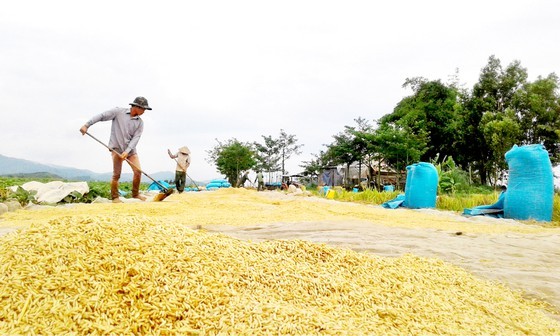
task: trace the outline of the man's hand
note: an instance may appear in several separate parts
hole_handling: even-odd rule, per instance
[[[121,159],[125,160],[128,156],[128,152],[126,151],[124,152],[120,155]]]
[[[81,131],[82,135],[85,135],[88,129],[89,128],[85,125],[80,128],[80,133]]]

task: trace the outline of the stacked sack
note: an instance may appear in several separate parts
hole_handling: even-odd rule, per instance
[[[223,179],[214,179],[207,184],[206,187],[207,190],[215,190],[221,188],[227,188],[231,187],[231,185],[227,180]]]

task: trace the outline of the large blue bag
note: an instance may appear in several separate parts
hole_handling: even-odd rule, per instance
[[[437,170],[433,164],[425,162],[419,162],[419,163],[411,165],[407,167],[407,176],[405,190],[405,199],[403,203],[403,206],[414,209],[423,208],[436,208],[437,189],[439,180]]]
[[[411,180],[413,173],[414,168],[418,165],[417,164],[413,164],[406,167],[407,171],[405,186],[405,196],[407,196],[406,195],[410,193],[411,181]],[[407,198],[405,197],[402,203],[402,206],[407,207]]]
[[[504,155],[509,168],[509,175],[507,192],[504,201],[504,217],[513,219],[524,220],[534,219],[540,221],[551,221],[553,209],[554,189],[554,180],[552,167],[548,153],[543,145],[539,144],[519,146],[515,145]]]

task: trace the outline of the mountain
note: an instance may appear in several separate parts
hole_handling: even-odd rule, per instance
[[[13,158],[5,156],[0,154],[0,176],[30,177],[37,176],[50,176],[54,175],[66,180],[77,181],[111,181],[112,172],[104,173],[96,173],[89,170],[46,164],[39,163],[23,159]],[[156,180],[174,180],[174,172],[168,171],[166,172],[159,172],[149,175]],[[132,173],[123,173],[121,176],[121,181],[132,181]],[[151,180],[143,175],[142,182],[151,182]]]

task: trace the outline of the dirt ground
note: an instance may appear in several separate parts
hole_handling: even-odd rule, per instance
[[[529,223],[521,223],[511,220],[476,217],[467,218],[455,213],[431,210],[385,209],[379,206],[338,202],[317,197],[306,197],[287,195],[281,192],[258,192],[231,188],[225,191],[173,194],[163,202],[153,203],[74,205],[68,207],[40,208],[36,211],[22,210],[0,216],[0,236],[39,219],[43,220],[66,215],[98,213],[118,215],[135,214],[184,224],[196,229],[225,234],[236,238],[257,241],[276,239],[299,239],[328,244],[388,257],[394,257],[409,253],[426,257],[435,257],[464,268],[483,278],[500,281],[514,289],[523,291],[526,296],[550,303],[560,311],[560,228],[546,228]]]

